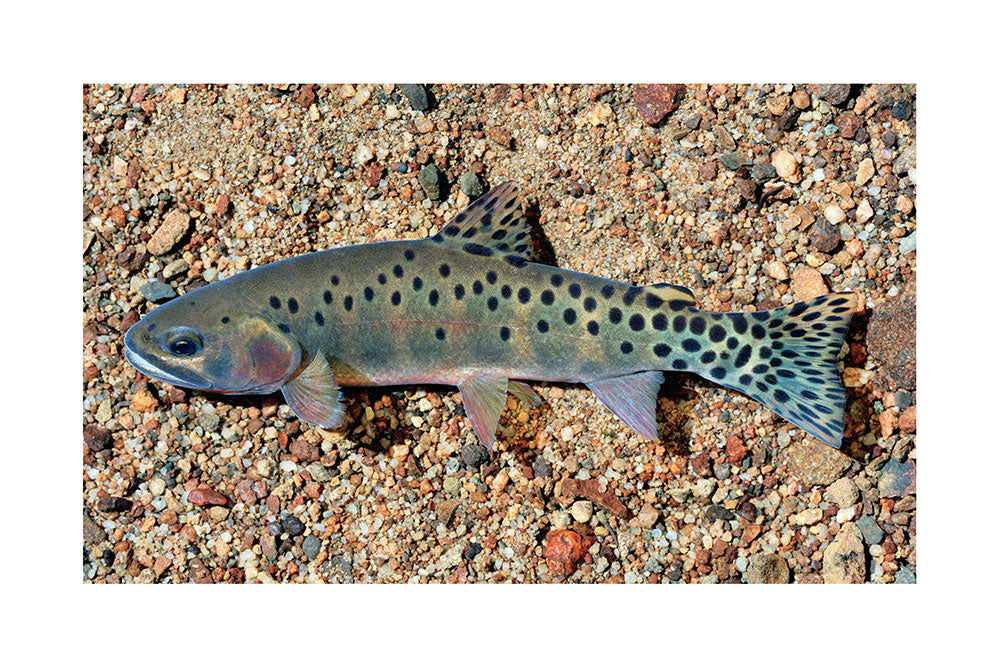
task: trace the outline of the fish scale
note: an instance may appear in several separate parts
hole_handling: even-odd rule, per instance
[[[749,395],[828,444],[838,447],[842,436],[844,396],[836,365],[853,308],[853,294],[831,295],[773,311],[742,313],[710,313],[696,309],[693,295],[685,288],[664,284],[640,287],[528,261],[529,228],[517,202],[516,188],[508,183],[485,194],[430,239],[357,245],[282,260],[204,287],[156,309],[126,333],[126,355],[140,371],[175,384],[230,393],[263,393],[281,389],[294,412],[305,421],[328,428],[339,426],[344,416],[339,387],[431,383],[458,385],[472,426],[485,445],[491,445],[508,389],[529,402],[537,399],[521,380],[584,382],[610,410],[642,436],[656,438],[655,401],[663,371],[687,371]]]

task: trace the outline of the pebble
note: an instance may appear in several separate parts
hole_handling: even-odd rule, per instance
[[[208,506],[213,505],[222,506],[228,504],[228,499],[224,495],[213,489],[205,487],[199,487],[189,492],[187,498],[188,502],[200,506]]]
[[[695,496],[701,498],[706,498],[711,496],[714,492],[717,484],[715,480],[706,478],[704,479],[699,479],[694,485],[692,490]]]
[[[770,276],[776,280],[781,281],[788,280],[789,276],[787,268],[785,264],[779,261],[769,262],[767,269]]]
[[[907,255],[915,251],[917,246],[916,231],[914,231],[899,242],[899,254],[903,256]]]
[[[681,84],[637,84],[634,89],[633,98],[638,114],[643,123],[650,126],[654,126],[658,124],[669,114],[678,108],[686,90],[685,86]]]
[[[846,214],[837,204],[831,204],[824,208],[824,216],[831,224],[839,224],[846,219]]]
[[[789,523],[793,525],[802,525],[807,526],[816,524],[823,518],[823,510],[818,507],[811,507],[789,517]]]
[[[798,301],[806,300],[827,294],[829,290],[822,275],[817,269],[807,266],[803,266],[794,271],[791,278],[791,289],[795,300]]]
[[[874,308],[868,325],[866,342],[870,353],[882,365],[899,387],[908,391],[914,391],[916,387],[916,346],[915,339],[916,317],[916,290],[912,283],[908,283],[901,294],[896,297],[878,304]]]
[[[864,514],[857,520],[856,524],[861,532],[863,539],[866,544],[873,545],[879,544],[883,539],[884,533],[878,525],[872,516],[868,514]]]
[[[756,163],[751,170],[751,178],[758,184],[766,182],[776,177],[777,173],[776,168],[770,163]]]
[[[860,493],[856,485],[852,479],[845,477],[837,480],[826,489],[825,496],[828,501],[835,505],[842,508],[854,505],[857,501]]]
[[[91,451],[96,452],[111,448],[113,441],[112,435],[108,430],[92,424],[89,424],[83,427],[83,435],[85,444]]]
[[[865,581],[865,577],[867,572],[865,552],[860,529],[854,523],[847,523],[842,525],[839,531],[825,551],[823,557],[823,583],[832,584],[861,583]]]
[[[904,410],[899,419],[899,426],[902,431],[906,433],[916,433],[916,410],[915,406],[910,406]]]
[[[788,565],[784,558],[776,554],[755,554],[750,557],[744,578],[748,584],[784,584],[789,582],[789,570]]]
[[[293,537],[301,535],[305,532],[305,526],[303,522],[294,515],[290,515],[285,518],[281,522],[283,530]]]
[[[775,170],[778,176],[787,181],[794,183],[799,182],[798,172],[799,166],[793,155],[789,151],[780,150],[772,154],[771,163]]]
[[[648,530],[653,528],[659,519],[660,513],[651,503],[645,503],[637,516],[640,526]]]
[[[813,246],[822,253],[832,253],[838,246],[841,240],[839,229],[825,219],[818,219],[810,229],[809,236]]]
[[[855,214],[857,222],[863,224],[869,221],[874,215],[874,213],[870,203],[867,199],[862,199],[858,205]]]
[[[396,84],[397,87],[407,100],[411,108],[417,111],[427,111],[430,107],[430,100],[426,88],[420,84]]]
[[[165,481],[160,477],[154,477],[150,482],[148,487],[151,494],[155,496],[163,495],[166,487]]]
[[[907,174],[910,170],[915,168],[916,164],[916,148],[914,144],[901,151],[899,157],[894,161],[892,169],[894,174],[899,175]]]
[[[190,216],[178,210],[171,210],[164,218],[160,225],[147,242],[147,249],[154,255],[161,255],[170,251],[190,229]]]
[[[743,166],[753,164],[747,154],[731,152],[721,155],[720,160],[725,168],[733,172]]]
[[[575,520],[581,523],[588,523],[593,515],[593,504],[591,501],[583,500],[578,500],[573,503],[571,507],[570,512]]]
[[[856,174],[855,183],[855,187],[861,187],[871,179],[876,172],[872,158],[865,158],[859,165]]]
[[[565,578],[571,576],[583,561],[592,538],[586,540],[574,531],[568,530],[555,530],[548,533],[546,537],[546,556],[549,574],[553,578]]]
[[[482,195],[484,190],[482,185],[476,173],[471,170],[467,170],[459,179],[459,186],[462,192],[471,198],[475,199]]]
[[[825,100],[834,106],[838,106],[847,100],[850,93],[850,84],[821,84],[816,87],[816,93],[818,97]]]
[[[374,157],[374,153],[370,147],[364,144],[359,144],[356,149],[353,156],[355,161],[361,165],[364,165],[371,161]]]
[[[827,486],[840,477],[850,467],[852,459],[839,451],[817,441],[811,440],[800,440],[790,443],[788,450],[788,468],[790,473],[807,484]]]
[[[319,554],[321,547],[321,541],[316,535],[310,535],[304,538],[302,546],[303,551],[307,558],[311,560],[315,558]]]
[[[893,107],[891,113],[892,117],[898,120],[909,120],[913,112],[913,103],[906,99],[902,99]]]
[[[147,301],[154,302],[160,302],[175,297],[177,294],[174,288],[157,280],[150,280],[143,283],[139,286],[139,292]]]
[[[443,178],[441,173],[435,164],[428,164],[421,169],[418,176],[418,180],[427,197],[433,201],[439,201],[442,195],[441,190]]]
[[[467,444],[462,447],[461,454],[461,458],[464,465],[471,468],[478,468],[489,460],[489,454],[485,447],[478,443]]]
[[[878,483],[879,495],[883,498],[898,498],[915,492],[915,465],[911,462],[901,462],[891,458],[882,469]]]
[[[550,518],[550,523],[553,528],[557,530],[562,530],[568,528],[571,523],[570,513],[563,510],[558,510],[551,513]]]

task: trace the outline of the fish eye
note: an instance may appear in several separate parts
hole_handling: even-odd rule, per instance
[[[175,356],[185,357],[194,355],[202,349],[203,343],[199,334],[194,330],[187,327],[179,327],[169,333],[169,335],[165,338],[163,347],[171,354]]]

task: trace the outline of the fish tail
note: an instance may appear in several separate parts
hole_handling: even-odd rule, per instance
[[[689,368],[708,380],[735,389],[760,402],[779,415],[832,447],[840,448],[844,431],[845,395],[837,364],[854,309],[855,297],[852,293],[834,293],[773,310],[745,313],[732,313],[710,316],[709,327],[719,324],[726,331],[724,338],[717,327],[714,335],[707,331],[713,341],[711,350],[717,352],[711,363],[704,363],[705,355]]]

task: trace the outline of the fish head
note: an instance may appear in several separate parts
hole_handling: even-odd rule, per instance
[[[190,306],[196,302],[182,297],[157,308],[129,329],[124,336],[125,355],[130,364],[145,375],[164,382],[186,388],[233,394],[265,394],[275,392],[297,372],[301,361],[301,348],[296,340],[265,319],[254,315],[231,314],[231,304],[224,301],[219,309],[200,299],[195,308]]]

